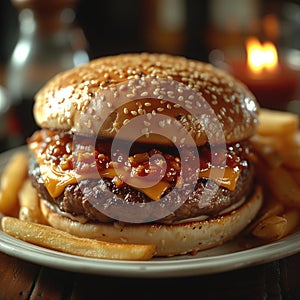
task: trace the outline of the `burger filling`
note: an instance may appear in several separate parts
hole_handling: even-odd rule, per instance
[[[74,136],[70,133],[66,133],[42,129],[34,134],[28,141],[29,148],[33,153],[29,171],[33,184],[38,191],[40,198],[45,200],[61,213],[66,213],[73,217],[88,221],[110,222],[114,220],[109,217],[101,210],[97,209],[97,199],[108,199],[112,201],[119,198],[128,203],[136,202],[145,203],[166,198],[174,188],[180,189],[183,183],[181,156],[185,161],[185,166],[194,166],[196,160],[199,164],[198,172],[194,189],[186,198],[185,202],[171,214],[155,221],[168,224],[193,218],[215,216],[237,205],[251,193],[254,179],[249,146],[246,141],[226,146],[226,151],[214,151],[215,156],[212,164],[212,152],[209,145],[200,146],[196,154],[188,147],[179,154],[175,147],[135,143],[131,146],[129,155],[125,154],[126,142],[120,142],[118,149],[112,152],[112,140],[102,139],[95,140],[87,136],[82,136],[79,143],[74,144]],[[204,189],[214,191],[209,201],[204,201],[202,196]],[[191,181],[195,180],[195,174],[191,174],[191,178],[184,178],[184,180]],[[158,154],[158,158],[150,163],[150,158]],[[160,180],[151,184],[151,180],[159,176]],[[148,181],[149,185],[142,184]]]

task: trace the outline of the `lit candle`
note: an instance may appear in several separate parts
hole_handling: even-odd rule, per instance
[[[249,38],[246,43],[247,53],[247,67],[249,68],[250,72],[259,75],[265,74],[269,75],[273,75],[277,71],[278,67],[278,56],[277,51],[275,47],[272,43],[268,42],[262,44],[255,38]]]
[[[295,74],[288,66],[279,60],[276,48],[272,43],[268,42],[261,44],[259,40],[251,36],[246,42],[247,54],[247,61],[232,61],[229,63],[232,74],[246,84],[256,97],[261,106],[276,109],[285,109],[287,104],[295,94],[297,86],[297,82]]]

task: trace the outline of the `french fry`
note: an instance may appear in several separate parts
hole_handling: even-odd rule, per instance
[[[278,200],[273,198],[268,201],[267,202],[260,212],[255,221],[247,228],[247,232],[252,232],[256,226],[264,220],[271,217],[275,216],[280,215],[284,212],[285,208],[283,204],[277,201]]]
[[[10,159],[4,169],[1,177],[0,190],[0,211],[5,215],[16,216],[18,211],[18,193],[24,181],[27,176],[28,162],[28,156],[23,152],[19,151],[14,154]]]
[[[286,227],[283,235],[285,236],[293,232],[300,224],[300,211],[295,209],[289,209],[282,215],[287,221],[287,225]]]
[[[300,187],[287,170],[281,167],[276,168],[268,168],[265,172],[266,176],[266,180],[269,188],[272,193],[281,203],[287,207],[291,207],[300,209]]]
[[[251,143],[255,150],[255,151],[259,156],[262,160],[268,164],[268,166],[274,167],[278,167],[279,166],[283,163],[283,159],[281,155],[279,153],[274,144],[275,144],[274,141],[268,140],[267,140],[263,137],[256,135],[251,139]]]
[[[276,240],[288,235],[300,225],[300,140],[299,119],[298,115],[287,112],[265,109],[261,109],[257,134],[251,140],[252,145],[257,156],[255,161],[257,174],[258,179],[264,188],[265,196],[265,204],[254,223],[250,225],[248,229],[252,234],[260,239],[267,241]]]
[[[292,233],[300,224],[300,211],[296,209],[289,209],[281,215],[274,215],[264,218],[259,219],[255,224],[251,231],[254,236],[260,239],[270,241],[277,240],[286,236]]]
[[[116,243],[105,242],[97,240],[77,237],[65,232],[46,225],[38,224],[31,222],[23,221],[16,218],[6,216],[2,218],[2,228],[5,233],[22,240],[39,246],[75,255],[96,258],[122,260],[149,260],[155,255],[155,245],[122,244]]]
[[[293,134],[299,127],[299,117],[295,114],[288,112],[273,110],[262,108],[259,114],[259,124],[257,130],[257,134],[265,136],[272,136],[274,135],[286,137]]]
[[[287,220],[283,217],[279,216],[272,216],[262,220],[262,221],[258,223],[252,231],[252,234],[256,237],[263,240],[270,241],[278,240],[278,239],[282,238],[286,231],[287,224]]]
[[[47,224],[47,222],[43,216],[39,205],[40,201],[37,194],[37,190],[33,187],[29,178],[27,178],[23,184],[18,194],[20,207],[19,212],[19,219],[25,221],[29,221],[41,224]]]

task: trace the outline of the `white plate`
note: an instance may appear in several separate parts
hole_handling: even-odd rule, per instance
[[[112,276],[131,277],[179,277],[197,275],[210,274],[233,270],[269,262],[292,255],[300,251],[300,232],[297,232],[279,241],[265,245],[250,249],[243,249],[237,242],[233,241],[222,246],[201,252],[194,256],[190,255],[180,256],[172,258],[156,258],[149,261],[142,262],[132,261],[120,261],[96,259],[74,256],[36,246],[11,237],[0,230],[0,251],[15,257],[45,266],[68,271]],[[25,148],[18,148],[0,154],[0,173],[13,152]]]

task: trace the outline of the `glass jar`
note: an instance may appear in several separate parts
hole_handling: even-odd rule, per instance
[[[6,77],[6,84],[13,112],[11,115],[15,118],[19,125],[20,134],[22,138],[18,143],[25,143],[27,138],[37,129],[32,112],[34,98],[38,90],[52,77],[59,72],[88,62],[89,58],[86,49],[86,41],[82,30],[74,24],[75,16],[74,7],[77,1],[73,0],[54,0],[50,1],[30,0],[12,0],[12,2],[19,11],[19,38],[15,47],[8,65]]]

